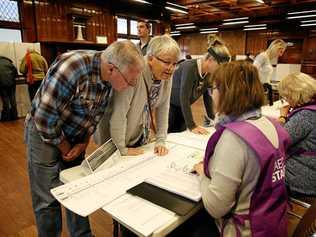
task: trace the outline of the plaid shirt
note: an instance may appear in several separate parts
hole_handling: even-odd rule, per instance
[[[70,143],[79,143],[86,142],[94,131],[108,103],[112,90],[110,83],[101,80],[101,52],[76,50],[60,55],[54,62],[50,68],[37,93],[32,103],[31,114],[28,119],[32,117],[38,131],[44,142],[50,143],[56,145],[66,138]]]

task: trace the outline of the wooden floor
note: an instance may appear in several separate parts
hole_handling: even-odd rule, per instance
[[[12,122],[0,122],[0,129],[1,133],[0,140],[0,174],[1,178],[0,185],[0,237],[30,237],[37,236],[33,213],[32,210],[27,169],[27,165],[25,153],[25,146],[23,143],[23,127],[24,120],[22,119]],[[93,232],[96,237],[108,237],[112,236],[112,221],[110,217],[102,211],[98,211],[91,215],[90,218],[91,225]],[[204,110],[201,99],[193,105],[194,120],[201,124],[203,120]],[[95,149],[95,145],[90,142],[87,153],[91,153]],[[65,222],[62,235],[64,237],[68,236],[65,227]]]
[[[25,146],[23,143],[23,127],[24,120],[22,119],[12,122],[0,122],[0,129],[1,133],[0,142],[0,172],[1,176],[0,191],[0,237],[30,237],[37,236],[33,213],[32,210],[27,169],[27,165],[25,153]],[[96,236],[111,236],[112,226],[111,218],[102,212],[101,211],[94,213],[91,217],[91,226]],[[62,237],[68,236],[64,230]],[[90,152],[92,149],[93,145],[90,145]]]
[[[1,133],[0,140],[0,174],[1,178],[0,185],[0,237],[30,237],[37,236],[36,231],[35,222],[33,214],[29,187],[29,183],[27,171],[27,165],[25,151],[25,146],[23,142],[24,119],[21,119],[13,122],[0,122],[0,129]],[[102,211],[99,211],[90,216],[91,226],[96,237],[107,237],[112,236],[112,223],[111,218]],[[201,101],[198,101],[194,106],[194,115],[197,121],[201,122],[203,117],[203,109]],[[90,144],[87,153],[91,153],[95,149],[95,144]],[[65,226],[65,222],[64,225],[63,237],[68,237]]]

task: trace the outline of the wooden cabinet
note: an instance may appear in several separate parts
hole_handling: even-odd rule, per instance
[[[109,7],[104,2],[104,5],[98,5],[86,2],[85,4],[80,4],[63,0],[56,1],[42,0],[36,1],[23,1],[21,5],[21,10],[23,42],[41,42],[64,41],[62,42],[73,41],[76,39],[76,34],[74,28],[74,23],[73,21],[75,17],[80,17],[85,19],[85,32],[84,39],[90,42],[96,42],[96,36],[106,36],[108,43],[110,43],[116,40],[116,31],[115,18]]]

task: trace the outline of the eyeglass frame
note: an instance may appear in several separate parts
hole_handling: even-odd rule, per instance
[[[177,63],[178,62],[172,63],[173,62],[168,62],[164,60],[157,56],[153,55],[153,57],[157,59],[159,61],[165,65],[169,68],[171,65],[174,69],[176,67]]]
[[[214,85],[212,85],[212,86],[207,88],[208,94],[210,97],[212,95],[214,90],[218,89],[218,86]]]
[[[124,80],[129,86],[134,87],[136,86],[137,82],[137,80],[133,80],[133,83],[129,81],[119,68],[120,67],[118,67],[114,64],[112,63],[108,63],[110,64],[115,68],[116,68],[123,78]]]

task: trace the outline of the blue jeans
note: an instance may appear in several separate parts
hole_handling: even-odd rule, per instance
[[[59,178],[60,171],[66,168],[80,164],[83,158],[84,154],[73,162],[63,162],[60,151],[56,146],[44,143],[38,133],[32,120],[30,121],[26,123],[25,132],[25,142],[27,145],[27,149],[28,167],[33,208],[34,210],[39,237],[57,237],[61,235],[62,227],[62,223],[61,204],[50,194],[50,189],[54,188],[62,184]],[[88,237],[92,236],[90,228],[88,217],[82,217],[66,209],[67,223],[68,228],[71,237]]]

